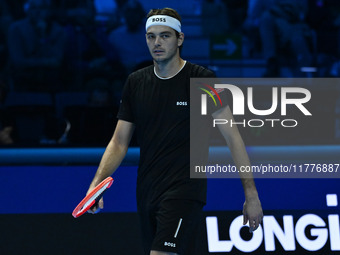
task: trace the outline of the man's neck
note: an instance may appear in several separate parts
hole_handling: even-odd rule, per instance
[[[171,77],[177,74],[180,69],[182,68],[185,63],[185,62],[182,58],[178,57],[179,58],[175,58],[170,61],[165,63],[163,62],[158,62],[154,61],[155,69],[157,75],[163,78],[166,78]]]

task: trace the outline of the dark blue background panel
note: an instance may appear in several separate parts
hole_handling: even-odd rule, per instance
[[[7,167],[0,167],[0,173],[1,177],[0,184],[0,191],[2,195],[2,199],[0,213],[61,213],[72,212],[75,207],[85,195],[96,170],[96,166],[19,166]],[[114,184],[104,197],[108,200],[105,204],[105,211],[113,211],[117,212],[124,211],[136,211],[135,195],[136,167],[123,167],[113,176],[115,180]]]
[[[23,213],[71,213],[77,204],[84,196],[96,170],[96,166],[1,166],[0,171],[0,183],[1,205],[0,214]],[[339,179],[257,179],[256,183],[264,210],[322,210],[327,209],[326,194],[336,194],[340,196]],[[124,166],[119,168],[113,176],[115,181],[104,197],[105,205],[103,212],[136,212],[136,200],[135,196],[136,186],[137,167]],[[244,198],[241,182],[239,179],[208,179],[208,200],[205,211],[232,210],[241,212]]]
[[[96,165],[98,164],[105,149],[101,147],[97,148],[12,148],[4,148],[0,149],[0,165],[59,165],[64,165],[68,164],[77,165]],[[317,146],[248,146],[247,150],[252,162],[260,163],[265,162],[278,163],[278,164],[290,162],[310,163],[316,161],[333,162],[331,163],[339,162],[340,149],[340,145],[321,145]],[[139,155],[139,148],[130,148],[123,162],[123,165],[130,165],[134,166],[138,165]],[[210,159],[224,155],[231,163],[232,158],[229,149],[225,146],[220,147],[214,147],[210,148]]]

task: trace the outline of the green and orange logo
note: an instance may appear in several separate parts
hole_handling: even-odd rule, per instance
[[[207,84],[201,84],[203,85],[208,88],[209,89],[207,89],[200,87],[198,88],[201,90],[205,92],[211,97],[214,102],[215,106],[217,106],[217,103],[214,97],[215,94],[216,96],[219,101],[221,106],[222,106],[222,101],[219,95],[218,96],[218,92],[211,86]]]
[[[217,98],[221,106],[223,106],[222,101],[218,93],[218,91],[211,86],[207,84],[202,83],[206,88],[200,87],[198,88],[206,93],[201,95],[202,105],[201,114],[204,115],[208,114],[207,113],[207,105],[206,107],[207,101],[207,94],[211,97],[216,107],[218,105],[216,100],[214,96],[216,95]],[[223,90],[222,88],[221,92]]]

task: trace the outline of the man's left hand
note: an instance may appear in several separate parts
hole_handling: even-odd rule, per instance
[[[243,206],[243,225],[247,224],[248,220],[249,222],[249,232],[251,233],[257,229],[262,221],[263,217],[263,213],[262,208],[260,201],[258,197],[254,198],[250,198],[246,200]]]

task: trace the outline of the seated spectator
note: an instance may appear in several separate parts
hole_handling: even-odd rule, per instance
[[[264,76],[267,77],[276,77],[280,75],[280,67],[279,52],[284,49],[291,53],[293,61],[297,68],[296,75],[301,75],[300,68],[306,66],[310,66],[312,63],[312,58],[310,46],[309,46],[307,37],[311,35],[311,31],[305,21],[306,14],[308,5],[306,0],[277,0],[270,6],[270,8],[263,12],[259,21],[259,28],[262,46],[263,50],[263,54],[267,62],[267,67]]]
[[[339,63],[340,55],[340,42],[339,38],[340,18],[340,1],[336,0],[311,0],[309,3],[309,9],[307,17],[307,21],[310,27],[316,32],[317,38],[318,68],[319,76],[324,77],[335,76],[339,77],[340,75]]]
[[[107,32],[109,33],[115,29],[121,26],[125,23],[124,18],[123,12],[125,5],[130,1],[128,0],[111,0],[111,3],[108,5],[114,5],[115,7],[111,13],[110,14],[108,13],[106,24]],[[102,0],[96,0],[99,2]]]
[[[249,0],[248,2],[247,15],[242,27],[245,38],[245,42],[248,45],[244,45],[245,49],[247,50],[246,55],[252,57],[258,54],[261,50],[261,41],[260,37],[259,28],[260,20],[264,12],[268,11],[273,4],[275,0]]]
[[[0,75],[5,75],[5,71],[8,60],[8,54],[7,43],[6,39],[8,36],[8,28],[12,22],[14,20],[13,19],[8,6],[5,0],[0,0]]]
[[[13,128],[14,124],[5,108],[4,107],[4,102],[6,97],[7,91],[6,85],[2,82],[0,80],[0,146],[3,145],[9,145],[14,143],[13,134]]]
[[[64,48],[65,38],[63,29],[55,22],[51,19],[51,4],[50,0],[29,0],[27,8],[27,16],[26,18],[13,23],[9,29],[8,45],[9,51],[10,62],[12,69],[12,78],[14,85],[14,89],[18,91],[54,91],[59,90],[61,86],[60,74]]]
[[[11,136],[13,131],[13,127],[9,126],[7,126],[3,128],[1,126],[0,129],[0,145],[6,145],[13,144],[14,142]]]
[[[123,9],[124,25],[112,31],[109,37],[110,42],[119,55],[121,61],[126,69],[127,73],[130,73],[138,68],[148,65],[153,64],[150,58],[150,54],[146,46],[145,31],[145,23],[144,21],[146,13],[145,12],[142,5],[138,1],[134,0],[130,0],[125,4]]]
[[[242,32],[242,25],[246,17],[247,13],[247,4],[248,0],[221,0],[224,4],[226,9],[228,10],[228,14],[229,30],[232,33],[238,33]]]
[[[262,49],[262,54],[266,61],[266,71],[263,76],[268,77],[276,77],[280,76],[281,59],[282,53],[290,59],[293,64],[298,69],[304,66],[310,66],[312,62],[311,48],[309,40],[311,37],[311,30],[306,23],[305,19],[307,12],[308,5],[307,0],[249,0],[248,5],[247,17],[243,25],[243,30],[248,40],[248,55],[253,56],[257,51]],[[301,75],[297,71],[296,75]]]
[[[86,84],[86,89],[89,91],[88,106],[93,107],[109,107],[118,106],[118,104],[113,101],[114,98],[112,90],[109,81],[103,79],[97,78],[99,79],[94,79],[90,81]]]
[[[228,18],[228,12],[226,7],[224,3],[223,3],[219,0],[204,0],[202,4],[201,13],[203,14],[201,15],[202,21],[202,31],[204,36],[217,35],[225,34],[228,32],[229,28],[229,24],[230,22]]]
[[[74,145],[78,144],[79,145],[92,146],[90,145],[102,146],[107,144],[112,136],[114,129],[114,124],[117,120],[116,117],[118,110],[118,106],[113,101],[113,96],[108,82],[102,79],[97,79],[88,83],[89,94],[88,103],[87,105],[79,106],[70,106],[65,109],[64,115],[69,122],[71,127],[68,136],[68,142]]]
[[[122,66],[119,61],[119,57],[113,48],[110,46],[105,27],[98,26],[95,22],[95,8],[92,1],[85,1],[80,3],[74,8],[72,9],[72,13],[65,28],[67,35],[67,44],[65,52],[65,63],[67,82],[69,90],[83,90],[83,84],[97,77],[104,77],[105,79],[112,80],[119,78],[123,72]]]
[[[3,0],[7,5],[9,11],[13,19],[13,21],[17,21],[18,20],[23,19],[26,17],[25,8],[26,3],[27,5],[28,0],[15,0],[17,1],[9,0]]]

